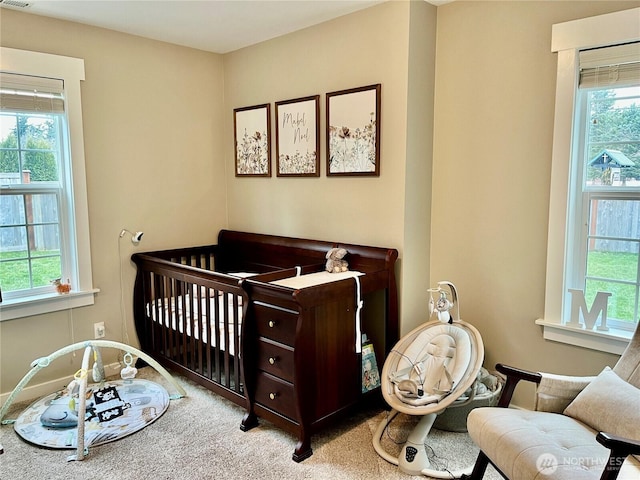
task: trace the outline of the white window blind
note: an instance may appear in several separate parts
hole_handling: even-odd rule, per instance
[[[4,72],[0,72],[0,109],[24,112],[57,113],[64,113],[64,100],[63,96],[64,86],[63,80],[50,78],[21,75]]]
[[[626,44],[580,51],[579,56],[580,73],[579,84],[580,88],[608,87],[626,86],[640,82],[640,41]]]

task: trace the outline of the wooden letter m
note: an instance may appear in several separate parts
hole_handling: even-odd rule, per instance
[[[607,322],[608,299],[613,293],[598,291],[593,302],[591,310],[588,310],[585,299],[583,290],[573,289],[567,289],[571,294],[571,304],[570,321],[566,324],[570,326],[581,328],[580,317],[581,312],[584,319],[586,330],[592,330],[596,323],[598,316],[601,316],[601,321],[597,328],[600,331],[608,331]]]

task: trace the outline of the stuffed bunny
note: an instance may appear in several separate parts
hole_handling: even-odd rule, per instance
[[[327,252],[326,257],[327,260],[326,265],[326,271],[331,273],[335,273],[344,272],[348,270],[348,265],[347,261],[343,259],[348,252],[343,248],[332,248]]]

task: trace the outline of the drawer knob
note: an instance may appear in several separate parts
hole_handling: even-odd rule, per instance
[[[276,323],[274,320],[269,320],[268,325],[271,328],[275,327]]]
[[[269,397],[271,400],[275,400],[277,396],[277,393],[273,393],[273,392],[269,394]]]
[[[277,359],[276,357],[269,357],[268,362],[272,365],[274,365],[276,363]]]

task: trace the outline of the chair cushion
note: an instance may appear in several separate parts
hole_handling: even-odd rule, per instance
[[[570,417],[554,413],[491,407],[480,407],[471,411],[467,420],[468,433],[473,440],[499,469],[510,479],[533,479],[576,480],[599,479],[608,458],[609,451],[595,440],[597,432]]]
[[[597,431],[601,431],[640,441],[640,390],[622,379],[607,366],[565,409],[564,414],[574,418],[586,424]]]
[[[541,380],[536,389],[535,403],[534,408],[535,411],[543,411],[557,413],[562,413],[566,408],[586,386],[596,378],[595,376],[571,376],[540,372]]]

